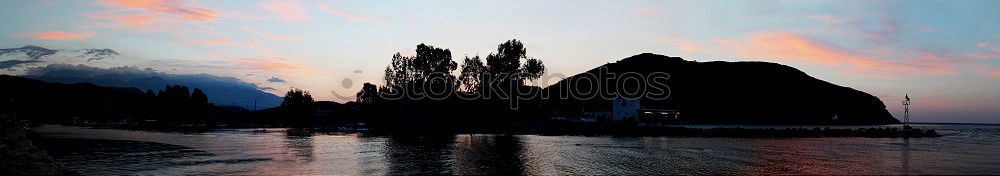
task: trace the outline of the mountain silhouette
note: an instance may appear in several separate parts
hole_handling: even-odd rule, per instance
[[[565,96],[572,90],[605,90],[616,93],[618,86],[627,90],[638,90],[633,84],[617,84],[613,81],[596,84],[585,83],[582,79],[588,75],[600,74],[604,70],[608,73],[620,75],[629,72],[633,72],[648,76],[652,73],[661,72],[669,74],[665,82],[670,96],[662,100],[655,100],[645,96],[641,101],[643,108],[677,110],[681,112],[680,118],[686,123],[717,124],[855,124],[884,124],[899,123],[886,109],[882,101],[876,97],[864,92],[847,87],[840,86],[814,78],[792,67],[775,63],[763,62],[725,62],[721,61],[707,62],[688,61],[678,57],[670,57],[656,54],[644,53],[615,62],[606,64],[583,73],[569,77],[542,90],[552,95],[545,105],[551,108],[567,111],[609,111],[611,100],[599,98],[584,99]],[[654,90],[650,84],[646,84],[644,90]]]
[[[262,91],[263,88],[251,83],[247,83],[235,78],[215,76],[206,74],[169,74],[147,69],[141,69],[132,67],[100,68],[78,65],[53,64],[48,66],[31,69],[25,77],[50,82],[71,84],[78,83],[89,83],[102,86],[115,87],[133,87],[138,89],[159,91],[168,85],[182,85],[200,88],[209,96],[209,101],[219,105],[232,105],[252,108],[253,100],[256,99],[258,109],[272,108],[280,105],[282,98],[276,95]]]

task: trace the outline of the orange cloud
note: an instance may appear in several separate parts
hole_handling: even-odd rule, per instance
[[[290,22],[302,22],[307,20],[312,17],[308,16],[306,11],[302,9],[298,3],[291,1],[271,1],[260,4],[262,7],[267,10],[280,16],[284,20]]]
[[[98,27],[102,28],[113,27],[133,27],[148,28],[149,25],[166,21],[166,19],[159,18],[155,16],[150,15],[138,14],[121,14],[119,10],[111,10],[107,11],[102,11],[93,13],[86,15],[90,18],[96,19],[107,20],[115,23],[103,23],[90,25],[86,25],[83,27]]]
[[[881,64],[873,59],[857,56],[841,51],[841,49],[832,47],[827,44],[816,41],[800,36],[784,33],[769,33],[752,36],[749,40],[751,45],[748,47],[743,47],[739,49],[740,53],[748,56],[793,59],[815,64],[832,65],[852,64],[862,67],[873,67]]]
[[[940,56],[939,54],[927,52],[918,52],[919,58],[912,60],[893,61],[878,58],[868,54],[882,55],[886,52],[874,51],[857,51],[845,49],[829,43],[790,33],[771,32],[769,33],[761,33],[750,36],[746,41],[732,41],[720,44],[734,47],[738,54],[751,57],[761,57],[784,61],[840,67],[845,67],[852,69],[847,73],[890,79],[900,79],[909,75],[931,75],[954,74],[955,68],[965,66],[965,62]]]
[[[80,40],[89,38],[95,35],[95,32],[81,33],[70,33],[58,31],[53,32],[45,32],[31,33],[21,34],[20,37],[33,39],[38,40]]]
[[[99,4],[107,6],[123,8],[128,10],[143,11],[158,14],[167,14],[181,17],[186,21],[198,21],[202,22],[211,21],[219,17],[219,12],[210,9],[185,7],[184,4],[188,1],[182,0],[102,0],[97,3]]]
[[[682,52],[691,52],[702,51],[705,49],[694,43],[686,42],[679,42],[681,43],[677,43],[678,47],[680,48]]]
[[[350,21],[361,23],[385,23],[386,21],[384,18],[380,17],[367,16],[359,15],[338,10],[332,8],[325,4],[318,4],[318,8],[327,13],[344,18]]]
[[[204,40],[189,40],[188,42],[189,44],[200,45],[227,45],[236,44],[236,42],[230,40],[212,39],[208,39]]]
[[[322,75],[322,72],[315,70],[314,66],[305,64],[298,64],[302,61],[293,57],[277,55],[266,55],[261,57],[249,58],[238,58],[233,61],[237,66],[238,69],[260,71],[270,73],[279,73],[283,75],[294,76],[311,76]]]
[[[686,52],[684,53],[693,52],[705,51],[705,48],[703,47],[699,44],[690,41],[671,38],[660,38],[660,41],[666,44],[672,45],[676,45],[676,47],[680,49],[681,52]]]

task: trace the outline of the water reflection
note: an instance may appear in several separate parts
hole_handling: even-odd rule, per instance
[[[305,162],[312,162],[314,157],[313,156],[313,150],[314,150],[312,137],[311,135],[307,136],[286,135],[284,142],[286,148],[294,152],[295,160]]]
[[[69,141],[40,141],[55,159],[82,173],[98,175],[471,175],[488,174],[511,175],[655,175],[678,174],[867,174],[988,174],[1000,172],[1000,126],[936,126],[946,136],[939,138],[775,138],[751,139],[729,138],[613,137],[502,135],[370,136],[358,134],[297,136],[280,133],[254,133],[235,131],[223,131],[201,134],[181,134],[49,126],[36,129],[44,136],[62,138]]]
[[[445,136],[390,136],[384,145],[384,154],[386,161],[389,165],[389,173],[405,175],[426,174],[451,174],[449,163],[455,139],[454,135],[447,135]]]
[[[904,138],[903,141],[902,150],[901,148],[902,153],[901,162],[902,173],[910,173],[910,143],[909,138]]]
[[[504,135],[459,135],[455,142],[454,151],[452,157],[454,161],[455,174],[460,175],[492,174],[501,175],[519,175],[524,174],[523,149],[523,144],[520,136]]]

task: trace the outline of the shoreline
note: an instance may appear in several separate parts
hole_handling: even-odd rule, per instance
[[[26,124],[9,120],[0,121],[0,127],[3,133],[0,137],[0,156],[5,159],[0,160],[0,175],[79,175],[79,174],[67,168],[63,165],[55,161],[46,151],[39,148],[34,144],[34,137],[25,129]]]
[[[849,126],[783,125],[689,125],[667,126],[636,126],[620,125],[604,126],[579,124],[559,127],[525,127],[521,126],[508,128],[438,128],[434,129],[422,128],[404,128],[392,130],[387,130],[376,128],[371,130],[354,128],[320,127],[297,128],[291,127],[262,126],[258,127],[244,126],[233,128],[205,126],[161,126],[153,128],[139,128],[132,126],[76,126],[85,128],[176,133],[201,133],[229,129],[285,128],[285,130],[275,131],[253,131],[266,133],[275,132],[282,132],[292,136],[308,136],[314,133],[323,134],[399,135],[406,136],[418,135],[479,134],[516,135],[567,136],[624,136],[647,137],[721,137],[744,138],[790,138],[855,137],[885,138],[936,137],[942,136],[932,129],[929,130],[888,126]],[[697,126],[712,127],[710,128],[702,128]]]

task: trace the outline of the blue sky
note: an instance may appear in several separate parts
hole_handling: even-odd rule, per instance
[[[278,94],[292,87],[308,90],[319,99],[345,101],[337,96],[352,97],[363,82],[380,82],[385,65],[393,53],[412,54],[416,45],[422,43],[451,49],[456,60],[464,56],[485,55],[495,50],[496,45],[509,39],[524,40],[529,56],[545,61],[549,73],[570,75],[632,55],[648,52],[701,61],[768,61],[794,66],[813,76],[839,85],[852,87],[880,97],[897,117],[901,116],[900,100],[908,92],[914,100],[914,121],[1000,123],[1000,16],[1000,1],[940,1],[594,1],[564,0],[538,1],[326,1],[145,0],[129,1],[109,0],[77,1],[0,1],[0,49],[36,45],[52,49],[109,48],[121,53],[117,58],[96,61],[67,57],[52,56],[45,63],[83,64],[100,67],[132,66],[147,67],[170,73],[204,73],[231,77],[273,88],[270,92]],[[23,74],[23,68],[0,71],[7,74]],[[3,56],[0,60],[20,59],[15,56]],[[273,76],[286,82],[269,82]],[[346,78],[354,84],[343,84]]]

